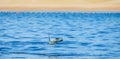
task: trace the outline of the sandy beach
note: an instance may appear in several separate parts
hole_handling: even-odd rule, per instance
[[[106,1],[102,0],[59,0],[61,1],[57,0],[27,0],[23,1],[17,0],[0,0],[1,1],[0,4],[0,10],[73,10],[82,11],[89,10],[87,11],[92,10],[106,10],[104,11],[109,10],[115,10],[119,11],[120,9],[120,0],[104,0]]]

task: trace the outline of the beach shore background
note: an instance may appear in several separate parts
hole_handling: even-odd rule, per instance
[[[120,0],[0,0],[0,10],[83,10],[81,11],[88,10],[115,10],[119,11],[120,9]]]

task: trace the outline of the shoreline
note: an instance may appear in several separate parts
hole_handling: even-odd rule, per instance
[[[30,5],[24,6],[25,5],[21,6],[16,6],[12,5],[14,6],[0,6],[0,11],[5,11],[3,10],[10,11],[120,11],[120,6],[38,6],[40,5],[36,6],[28,6]]]
[[[12,10],[13,11],[9,10],[0,10],[0,13],[19,13],[17,14],[22,13],[66,13],[64,14],[71,13],[120,13],[120,11],[60,11],[56,10],[58,11],[54,10],[56,11],[52,10],[53,11],[47,10],[43,10],[37,11],[33,10],[35,11],[31,10],[32,11],[28,10],[30,11],[27,10],[23,11],[25,10],[20,11]]]

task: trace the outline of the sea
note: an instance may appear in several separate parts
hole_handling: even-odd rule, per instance
[[[6,11],[8,12],[1,11],[0,14],[0,59],[120,59],[120,12],[58,12],[41,12],[43,11],[37,12],[31,12],[27,11],[19,12],[12,12]],[[63,41],[52,45],[49,44],[49,38],[59,38],[63,38]]]

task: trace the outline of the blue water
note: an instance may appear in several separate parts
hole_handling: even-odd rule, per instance
[[[15,12],[0,12],[0,59],[120,59],[120,13],[106,13],[102,12],[96,13],[91,13],[71,12],[19,12],[21,13]],[[62,37],[64,41],[54,45],[49,45],[48,43],[48,39],[49,35],[51,37]]]

